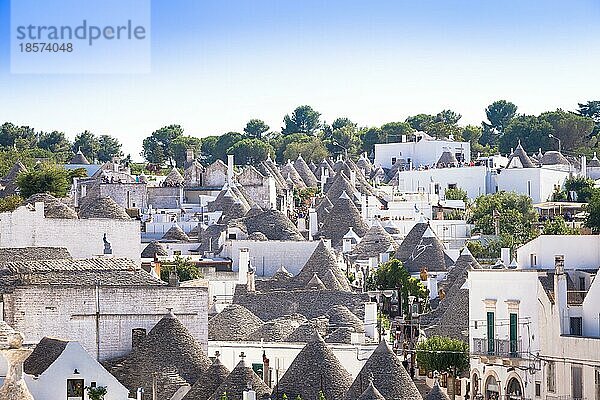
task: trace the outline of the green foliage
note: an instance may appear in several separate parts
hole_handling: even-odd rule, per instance
[[[7,148],[13,148],[17,150],[24,150],[36,146],[37,142],[37,138],[34,129],[27,126],[17,126],[9,122],[5,122],[0,128],[0,147]]]
[[[591,228],[592,232],[596,233],[600,233],[600,189],[595,189],[587,205],[585,210],[588,214],[585,222],[585,226]]]
[[[282,397],[282,400],[288,400],[288,396],[284,393]]]
[[[267,159],[268,156],[274,154],[274,151],[271,145],[259,139],[242,139],[229,148],[227,152],[229,154],[233,154],[235,159],[236,163],[253,165],[258,163]]]
[[[303,105],[296,108],[291,115],[287,114],[284,118],[284,123],[285,125],[282,129],[282,133],[285,135],[296,133],[303,133],[311,135],[314,135],[321,126],[320,119],[320,113],[316,111],[311,107],[307,105]]]
[[[231,147],[238,142],[244,139],[243,135],[237,132],[229,132],[219,136],[214,146],[214,155],[216,159],[220,159],[226,162],[228,152]]]
[[[155,131],[148,137],[143,140],[143,150],[142,154],[147,161],[154,164],[161,165],[167,162],[172,168],[174,165],[173,141],[184,134],[184,129],[179,125],[170,125],[161,128]]]
[[[266,133],[270,128],[265,122],[259,119],[251,119],[246,125],[244,129],[244,133],[250,138],[261,139],[264,133]]]
[[[57,153],[70,152],[72,145],[63,132],[53,131],[51,132],[40,132],[38,140],[38,147],[42,149],[47,150],[53,153]]]
[[[326,398],[323,392],[324,391],[319,391],[318,400],[326,400]]]
[[[471,211],[472,213],[470,222],[475,224],[475,226],[480,233],[490,235],[495,233],[494,218],[494,210],[499,214],[499,234],[506,236],[506,241],[515,245],[524,243],[538,235],[533,223],[537,222],[537,215],[532,206],[532,202],[529,196],[512,192],[500,192],[493,194],[479,196],[475,201]]]
[[[383,330],[389,330],[391,327],[391,323],[389,317],[381,312],[378,312],[378,317],[377,315],[378,321]]]
[[[294,160],[298,157],[299,153],[307,163],[312,162],[318,163],[330,155],[321,138],[295,134],[286,137],[282,140],[285,144],[287,138],[293,138],[297,139],[283,145],[279,148],[282,151],[280,159],[282,163],[286,160]]]
[[[70,181],[71,183],[74,178],[83,178],[88,176],[87,174],[87,170],[84,168],[75,168],[77,169],[69,170],[67,172],[69,183]]]
[[[109,135],[101,135],[98,139],[98,148],[97,157],[98,161],[102,162],[106,162],[111,161],[115,157],[120,157],[123,155],[122,150],[122,146],[118,139]]]
[[[161,266],[161,279],[166,282],[169,282],[169,275],[171,271],[176,271],[180,282],[196,279],[202,278],[202,275],[199,270],[195,265],[188,257],[175,256],[174,261],[170,262],[164,262]]]
[[[545,151],[554,149],[555,145],[548,136],[553,133],[553,127],[548,121],[533,115],[519,115],[511,120],[509,124],[505,129],[504,134],[500,137],[499,144],[500,151],[504,153],[510,153],[510,150],[516,146],[519,141],[525,150],[530,153],[536,151],[540,148]]]
[[[397,259],[393,259],[385,263],[380,264],[374,274],[374,278],[369,289],[387,290],[391,289],[395,289],[399,290],[402,297],[402,304],[406,314],[408,311],[408,296],[412,295],[425,302],[429,293],[418,277],[411,277],[407,270],[403,266],[401,261]]]
[[[190,136],[185,136],[181,135],[174,139],[171,144],[171,151],[175,164],[179,168],[183,168],[185,163],[187,154],[187,150],[193,150],[194,155],[200,155],[201,151],[201,139],[196,137]]]
[[[460,340],[439,336],[433,336],[418,343],[416,347],[416,358],[419,366],[428,371],[448,372],[457,375],[469,369],[469,353],[468,344]]]
[[[596,100],[597,101],[589,101],[585,103],[578,103],[578,111],[579,115],[593,119],[595,125],[593,134],[596,135],[600,134],[600,101]]]
[[[414,132],[416,130],[407,122],[388,122],[390,123],[383,124],[380,129],[380,143],[386,143],[399,142],[403,135],[408,135]]]
[[[576,235],[580,233],[576,228],[572,228],[568,226],[564,219],[560,216],[555,216],[553,220],[546,221],[543,227],[543,235]]]
[[[228,397],[227,392],[223,392],[223,393],[220,398],[220,400],[228,400]]]
[[[569,177],[565,182],[565,190],[568,192],[575,191],[577,195],[577,202],[588,202],[594,192],[595,188],[595,181],[592,179],[580,176],[575,176],[573,177]]]
[[[72,151],[77,152],[80,150],[90,162],[94,162],[97,157],[99,146],[99,142],[97,137],[92,133],[86,130],[78,134],[77,134],[73,143]]]
[[[219,136],[209,136],[203,138],[201,142],[201,153],[204,160],[207,164],[213,163],[217,158],[215,155],[216,144],[218,140]]]
[[[13,211],[17,208],[23,203],[23,199],[18,195],[12,195],[2,198],[0,198],[0,212],[6,212]]]
[[[361,150],[370,154],[374,149],[374,145],[380,143],[384,142],[383,138],[383,134],[380,128],[374,127],[369,128],[364,128],[360,131],[359,135],[361,140],[362,145]]]
[[[450,188],[445,190],[445,199],[448,200],[463,200],[466,204],[468,201],[468,197],[467,193],[463,189],[459,188],[452,189]]]
[[[94,387],[86,387],[87,391],[87,394],[90,400],[103,400],[108,391],[107,392],[107,387],[103,386],[98,386]]]
[[[405,122],[409,124],[414,130],[419,131],[426,131],[429,125],[434,121],[435,117],[431,115],[425,114],[420,114],[408,117]]]
[[[20,190],[20,193],[25,199],[36,193],[49,193],[57,197],[65,197],[70,187],[70,179],[69,172],[62,168],[52,164],[46,164],[37,169],[20,174],[17,179],[17,184]]]
[[[483,130],[482,135],[481,144],[485,145],[496,146],[499,144],[499,138],[503,135],[506,128],[514,117],[515,117],[517,109],[516,105],[505,100],[499,100],[494,102],[485,109],[485,111],[488,122],[482,122]]]
[[[539,118],[549,123],[552,127],[552,134],[561,140],[561,145],[563,150],[572,150],[585,144],[594,130],[594,120],[571,112],[566,112],[560,109],[550,112],[545,112],[540,114]]]
[[[358,153],[361,147],[360,137],[357,129],[355,125],[351,124],[352,125],[346,125],[333,130],[327,142],[329,150],[332,154],[354,155]]]

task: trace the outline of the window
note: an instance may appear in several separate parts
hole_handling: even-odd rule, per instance
[[[510,355],[515,358],[518,354],[518,339],[517,334],[518,322],[517,313],[510,313],[510,330],[509,334],[510,334],[509,340],[510,350]]]
[[[570,333],[571,335],[580,336],[582,335],[582,318],[580,317],[571,317],[570,320]]]
[[[494,312],[487,312],[487,346],[488,354],[493,354],[495,349],[494,343],[495,335],[495,331],[494,327],[495,319]]]
[[[528,196],[531,196],[531,181],[527,181],[527,192]]]
[[[396,162],[397,158],[396,160],[396,157],[392,157],[391,160],[391,165],[393,166]]]
[[[582,365],[573,364],[571,368],[571,377],[572,397],[574,400],[578,400],[582,399],[583,392]]]
[[[231,233],[228,235],[228,239],[232,240],[236,240],[237,236],[236,233]]]
[[[537,266],[537,255],[533,253],[531,254],[530,255],[530,265],[533,267]]]
[[[457,184],[455,183],[452,183],[448,184],[448,189],[452,189],[453,190],[457,189]]]
[[[67,379],[67,400],[84,400],[84,379]]]
[[[535,396],[537,397],[541,397],[541,382],[537,381],[539,382],[535,382]]]
[[[585,277],[579,277],[579,290],[581,291],[585,291],[586,289],[586,284]]]
[[[553,393],[555,392],[555,365],[553,361],[549,361],[546,365],[546,373],[547,391]]]

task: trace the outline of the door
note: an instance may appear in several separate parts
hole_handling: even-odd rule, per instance
[[[573,400],[581,400],[583,392],[582,369],[582,365],[572,365],[572,380],[571,384],[572,388],[572,396]]]
[[[517,314],[515,313],[511,313],[510,316],[510,355],[515,358],[518,354],[517,327],[518,321]]]
[[[494,342],[495,335],[494,324],[494,312],[487,312],[487,350],[488,354],[494,354],[495,349]]]

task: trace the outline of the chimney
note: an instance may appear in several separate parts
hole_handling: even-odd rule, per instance
[[[325,246],[327,249],[331,249],[332,245],[331,243],[331,239],[323,239],[323,242]]]
[[[176,269],[169,271],[169,279],[168,286],[173,287],[178,287],[180,282],[179,283],[179,278]]]
[[[365,312],[364,321],[365,335],[370,338],[376,338],[377,330],[377,302],[366,302],[365,305]]]
[[[238,264],[239,262],[239,267],[238,284],[247,284],[248,280],[248,274],[250,267],[249,248],[239,248],[239,257]]]
[[[265,352],[263,349],[263,380],[267,386],[271,386],[270,360],[267,357]]]
[[[313,240],[313,235],[315,235],[318,231],[318,223],[316,210],[314,208],[310,208],[309,211],[309,240]]]
[[[389,253],[385,252],[381,252],[379,256],[379,262],[381,263],[385,263],[389,261],[389,257],[390,257]]]
[[[367,200],[367,195],[361,194],[361,213],[362,219],[366,221],[368,219]]]
[[[369,271],[373,271],[378,265],[378,257],[374,256],[370,257],[369,256],[368,263]]]
[[[227,155],[227,182],[231,185],[233,181],[234,161],[234,156],[232,155]]]
[[[554,284],[554,292],[555,304],[558,308],[561,334],[569,334],[570,329],[569,322],[569,315],[567,305],[567,277],[564,271],[564,255],[555,255],[554,260],[555,265]]]
[[[587,159],[585,155],[584,155],[582,156],[581,157],[581,176],[585,178],[587,177]]]
[[[187,163],[191,163],[194,159],[194,153],[193,149],[187,149],[186,152],[186,161]]]
[[[354,170],[350,170],[350,183],[353,185],[351,186],[356,186],[356,172]]]
[[[501,259],[503,264],[508,267],[510,265],[511,261],[510,252],[510,248],[501,248]]]
[[[347,253],[351,251],[352,246],[351,243],[351,239],[349,238],[344,237],[343,240],[343,246],[342,251],[343,253]]]

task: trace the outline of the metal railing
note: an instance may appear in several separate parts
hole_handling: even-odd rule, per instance
[[[568,305],[577,305],[582,304],[586,296],[587,292],[588,291],[573,291],[569,290],[571,291],[567,291],[567,301]]]
[[[497,339],[489,340],[486,338],[473,338],[473,347],[470,353],[477,355],[486,355],[511,358],[521,358],[523,352],[521,340]]]

